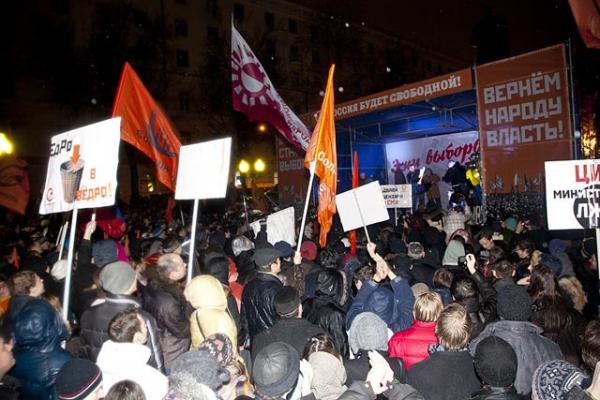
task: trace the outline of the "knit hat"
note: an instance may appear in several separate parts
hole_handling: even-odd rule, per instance
[[[216,358],[206,351],[189,351],[176,358],[171,367],[171,372],[168,378],[169,382],[169,388],[174,388],[179,392],[185,395],[191,395],[195,387],[200,384],[205,385],[213,390],[217,390],[225,383],[229,381],[230,375],[228,371],[220,366]]]
[[[254,261],[256,265],[260,267],[270,265],[275,262],[278,258],[282,257],[282,253],[278,250],[274,248],[257,248],[254,253]]]
[[[94,259],[94,263],[99,267],[103,267],[108,264],[114,262],[118,260],[118,254],[116,245],[114,241],[110,239],[108,240],[102,240],[95,243],[92,248],[92,255]]]
[[[66,277],[68,264],[67,260],[62,259],[64,260],[59,260],[55,262],[51,270],[51,275],[56,281],[60,281]]]
[[[477,346],[474,357],[475,369],[484,383],[494,387],[508,387],[514,383],[517,372],[517,357],[515,352],[508,342],[496,336],[489,336],[482,340]]]
[[[537,368],[533,375],[532,386],[532,400],[559,400],[566,399],[569,391],[575,386],[581,386],[582,380],[588,377],[580,369],[565,361],[561,360],[553,360],[542,364]]]
[[[232,362],[234,355],[234,351],[232,341],[227,335],[221,333],[217,333],[207,337],[200,345],[198,349],[200,351],[204,351],[211,355],[218,362],[220,366],[224,368]]]
[[[518,222],[516,218],[512,217],[508,218],[504,221],[504,224],[507,230],[514,232],[515,231],[518,224]]]
[[[311,241],[304,241],[301,246],[300,250],[302,257],[303,258],[308,260],[313,261],[316,259],[317,255],[317,247],[315,243]]]
[[[442,265],[454,266],[458,266],[458,258],[465,256],[464,245],[460,241],[456,240],[451,240],[448,244],[442,260]]]
[[[540,260],[540,264],[544,265],[550,268],[554,274],[557,277],[561,275],[562,267],[562,263],[561,265],[560,259],[550,254],[541,252],[541,255]]]
[[[65,363],[57,375],[55,383],[55,388],[58,399],[73,400],[84,399],[96,390],[102,383],[102,373],[98,366],[94,363],[88,360],[76,358]]]
[[[362,312],[355,317],[348,332],[348,337],[350,348],[353,354],[357,354],[361,350],[380,350],[387,351],[388,333],[387,324],[377,315],[371,312]]]
[[[497,294],[497,310],[498,314],[502,319],[510,321],[528,321],[531,315],[531,300],[527,292],[523,287],[515,285],[509,285],[500,289]]]
[[[281,342],[274,342],[263,348],[256,356],[253,367],[252,376],[255,386],[256,392],[260,395],[267,397],[278,397],[291,390],[294,386],[298,378],[300,369],[300,358],[297,351],[291,345]]]
[[[136,273],[129,264],[118,260],[117,262],[113,262],[105,266],[101,271],[99,277],[103,289],[111,294],[120,295],[126,294],[126,292],[133,284],[136,279]]]
[[[408,256],[413,259],[419,259],[423,257],[425,253],[425,252],[424,248],[422,244],[418,242],[410,242],[408,246]]]
[[[569,242],[559,239],[552,239],[549,243],[549,250],[551,254],[553,254],[559,252],[565,252],[567,249]]]
[[[416,300],[421,294],[423,294],[429,292],[429,287],[424,283],[419,282],[411,286],[411,289]]]
[[[290,244],[284,241],[280,241],[274,244],[274,248],[278,250],[282,253],[282,257],[290,257],[294,252],[294,250]]]
[[[346,380],[346,372],[342,363],[337,357],[327,352],[318,351],[311,354],[308,360],[313,369],[313,379],[311,384],[311,388],[316,398],[321,400],[337,400],[347,389],[343,384]]]
[[[290,286],[285,286],[277,291],[274,299],[274,303],[275,309],[278,315],[282,317],[289,317],[297,313],[300,302],[300,297],[298,291],[294,288]]]

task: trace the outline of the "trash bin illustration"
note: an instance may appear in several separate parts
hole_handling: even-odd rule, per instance
[[[85,163],[83,159],[79,158],[75,164],[70,160],[69,160],[61,164],[60,171],[63,188],[63,196],[66,203],[74,203],[76,193],[79,189],[82,178]]]

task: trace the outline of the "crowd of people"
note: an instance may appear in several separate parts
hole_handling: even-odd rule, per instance
[[[319,226],[312,217],[301,237],[300,252],[284,241],[270,243],[265,223],[256,236],[237,205],[202,211],[197,230],[191,282],[186,282],[190,229],[178,218],[164,217],[165,198],[154,197],[136,206],[122,206],[117,219],[122,230],[83,214],[77,231],[67,318],[63,318],[62,296],[68,271],[66,248],[61,260],[55,236],[61,221],[53,218],[5,219],[0,229],[2,241],[0,265],[0,399],[66,399],[271,400],[349,400],[586,399],[600,400],[600,339],[598,271],[595,239],[555,237],[543,227],[542,215],[516,215],[481,226],[471,226],[460,205],[447,212],[410,212],[398,221],[369,226],[370,242],[359,231],[355,250],[336,219],[325,248],[317,247]]]

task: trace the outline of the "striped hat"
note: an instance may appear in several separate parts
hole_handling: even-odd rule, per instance
[[[102,383],[102,375],[100,370],[96,364],[88,360],[82,359],[71,359],[61,369],[56,378],[55,388],[58,399],[65,400],[75,400],[84,399],[96,390]]]

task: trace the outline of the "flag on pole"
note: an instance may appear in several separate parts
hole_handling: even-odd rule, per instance
[[[113,110],[113,117],[120,116],[122,120],[121,131],[121,139],[136,147],[155,162],[158,180],[173,192],[175,190],[179,149],[181,145],[173,125],[159,105],[152,97],[138,76],[129,63],[125,63],[118,88]]]
[[[232,101],[234,109],[244,114],[251,120],[265,121],[274,126],[286,140],[301,152],[305,152],[310,138],[310,132],[297,116],[288,106],[277,92],[258,59],[241,35],[235,28],[232,21],[231,34]]]
[[[358,187],[359,185],[358,161],[358,155],[357,151],[354,151],[353,154],[352,177],[352,188],[354,189]],[[350,254],[356,255],[356,249],[357,243],[356,230],[352,230],[349,234],[350,247],[351,249]]]
[[[600,0],[568,0],[577,26],[577,27],[584,42],[588,48],[600,48]]]
[[[30,190],[28,168],[27,162],[23,160],[8,156],[5,156],[0,159],[0,206],[3,206],[17,213],[24,215],[29,201],[30,194]]]
[[[320,226],[320,246],[324,247],[326,243],[327,235],[331,227],[332,222],[332,218],[336,211],[335,199],[337,187],[337,163],[335,130],[333,77],[335,65],[331,65],[330,69],[324,98],[316,126],[310,140],[305,159],[305,167],[310,168],[311,162],[315,162],[315,173],[319,178],[319,197],[317,213]]]

